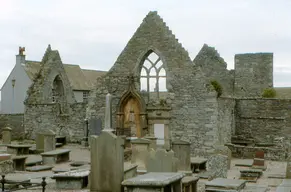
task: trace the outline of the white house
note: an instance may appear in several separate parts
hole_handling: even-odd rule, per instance
[[[16,57],[16,63],[14,67],[3,85],[1,89],[1,114],[13,114],[24,113],[24,101],[26,97],[28,88],[32,83],[35,76],[40,69],[40,61],[33,61],[25,60],[25,56],[24,54],[25,48],[19,48],[19,53]],[[105,71],[99,71],[93,70],[81,69],[79,65],[63,64],[75,96],[76,102],[83,102],[87,99],[89,91],[90,91],[97,77],[98,77],[106,73]]]

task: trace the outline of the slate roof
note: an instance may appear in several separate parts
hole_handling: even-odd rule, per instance
[[[289,99],[291,99],[291,87],[274,87],[274,88],[276,91],[276,98]]]
[[[66,73],[73,90],[91,90],[97,78],[107,73],[105,72],[107,71],[98,71],[85,69],[81,69],[79,65],[67,64],[63,64]],[[40,62],[38,61],[31,61],[27,60],[24,66],[23,66],[29,78],[33,81],[34,78],[40,69]]]

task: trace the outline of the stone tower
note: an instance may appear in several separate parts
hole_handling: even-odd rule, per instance
[[[235,69],[234,92],[234,96],[237,97],[261,97],[261,96],[265,88],[273,87],[273,53],[248,53],[244,54],[235,54]]]

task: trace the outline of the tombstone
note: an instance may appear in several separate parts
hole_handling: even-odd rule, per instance
[[[253,163],[253,166],[251,167],[255,168],[259,168],[265,170],[266,168],[265,162],[264,159],[264,151],[256,151],[255,156]]]
[[[286,174],[286,179],[291,179],[291,161],[289,160],[287,161]]]
[[[44,143],[44,152],[51,151],[56,149],[56,141],[55,136],[56,134],[51,130],[47,130],[43,133]]]
[[[3,144],[11,144],[11,133],[12,129],[10,127],[6,127],[2,129],[2,138]]]
[[[228,158],[227,163],[228,161],[228,169],[230,169],[231,165],[232,152],[231,151],[227,146],[222,145],[218,145],[214,147],[215,149],[214,153],[217,154],[219,154],[227,156]]]
[[[123,180],[124,174],[124,140],[121,138],[108,131],[103,130],[100,136],[91,136],[90,141],[91,161],[90,186],[90,192],[109,191],[119,192],[123,191],[121,184]]]
[[[210,172],[211,176],[214,178],[225,178],[227,177],[228,163],[228,157],[224,155],[219,154],[215,154],[211,156],[210,157],[207,162],[207,171]]]
[[[132,146],[132,152],[131,163],[134,164],[138,165],[138,169],[141,170],[145,170],[145,166],[147,158],[149,154],[149,149],[150,141],[146,139],[136,139],[131,142]]]
[[[178,159],[174,156],[174,152],[172,151],[167,152],[165,149],[161,149],[159,147],[156,151],[152,149],[150,149],[149,157],[148,157],[146,165],[147,172],[177,172],[177,167]]]
[[[100,135],[102,130],[102,123],[101,119],[93,118],[89,120],[89,131],[90,135]]]
[[[36,133],[36,151],[37,153],[41,153],[44,152],[44,136],[43,134],[39,132],[40,133]]]
[[[143,138],[150,140],[150,144],[149,147],[155,150],[156,150],[157,146],[157,138],[154,136],[148,135],[150,136],[146,136]]]
[[[177,140],[172,142],[172,149],[176,158],[178,159],[178,171],[188,172],[192,175],[191,169],[190,152],[190,143],[185,141],[179,140]]]

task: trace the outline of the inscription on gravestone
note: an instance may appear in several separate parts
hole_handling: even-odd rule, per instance
[[[100,135],[102,130],[102,123],[101,119],[93,118],[94,119],[90,119],[89,124],[89,131],[90,135]]]

